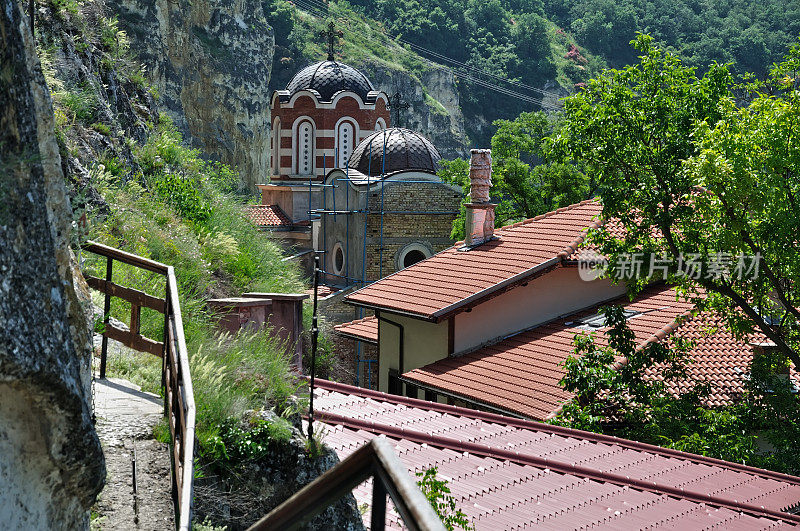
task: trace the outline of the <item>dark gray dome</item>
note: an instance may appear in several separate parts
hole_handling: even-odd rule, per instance
[[[399,171],[412,170],[418,170],[436,173],[441,156],[438,151],[429,140],[419,134],[404,128],[389,128],[372,134],[360,142],[355,148],[347,166],[363,174],[371,176],[381,175],[382,171],[387,174]],[[386,158],[384,167],[384,145]]]
[[[331,101],[335,93],[346,90],[354,92],[366,101],[368,93],[374,90],[370,81],[363,73],[348,65],[334,61],[323,61],[308,66],[299,71],[289,82],[286,89],[290,96],[301,90],[308,89],[315,90],[319,95],[321,101]]]

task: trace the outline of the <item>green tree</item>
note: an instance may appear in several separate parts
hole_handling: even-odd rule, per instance
[[[548,161],[542,147],[543,141],[558,125],[543,112],[525,112],[513,120],[498,120],[493,123],[498,129],[492,139],[492,196],[497,203],[495,213],[498,226],[517,220],[533,217],[559,207],[574,203],[589,197],[592,187],[590,180],[578,167],[570,163]],[[468,162],[460,159],[445,161],[439,175],[444,180],[460,186],[468,193],[469,187]],[[462,203],[461,215],[453,222],[452,238],[463,238],[465,210]],[[465,196],[464,205],[469,200]]]
[[[418,479],[417,484],[422,492],[426,497],[448,531],[453,531],[458,528],[467,531],[474,531],[474,527],[467,516],[461,509],[457,507],[454,497],[452,496],[446,480],[441,480],[437,478],[438,468],[432,467],[420,472],[415,472]]]
[[[633,255],[667,257],[672,263],[669,280],[727,319],[732,331],[742,335],[758,330],[778,345],[778,349],[800,368],[800,339],[798,333],[797,287],[800,277],[798,194],[800,190],[800,100],[796,90],[785,90],[778,96],[758,95],[750,107],[738,108],[733,98],[731,77],[727,68],[713,64],[701,78],[672,54],[655,47],[649,37],[639,36],[634,43],[643,54],[639,63],[619,71],[608,71],[566,102],[564,125],[555,138],[552,146],[572,158],[583,161],[598,180],[604,217],[619,219],[626,230],[626,238],[615,238],[603,227],[589,236],[609,260],[612,271]],[[632,292],[652,280],[647,263],[629,279]],[[703,266],[687,274],[679,265],[688,259]],[[785,65],[798,61],[798,47]],[[783,74],[776,71],[776,83]],[[725,273],[712,275],[712,269]]]
[[[576,334],[574,354],[564,362],[565,373],[560,383],[564,389],[574,394],[574,398],[566,403],[554,422],[575,428],[605,433],[690,452],[738,462],[746,462],[763,465],[766,461],[758,455],[756,440],[750,422],[757,416],[746,414],[755,409],[745,403],[725,409],[712,409],[700,406],[711,389],[707,386],[687,381],[688,353],[691,345],[678,337],[671,338],[670,343],[652,342],[640,347],[628,325],[622,307],[613,306],[600,309],[610,330],[606,331],[608,346],[598,346],[594,334]],[[660,375],[659,380],[648,376],[656,373]]]

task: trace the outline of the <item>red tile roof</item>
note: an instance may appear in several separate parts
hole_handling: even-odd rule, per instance
[[[374,315],[346,323],[334,326],[335,332],[343,336],[372,343],[377,344],[378,340],[378,320]]]
[[[495,231],[498,238],[467,251],[459,251],[459,244],[348,295],[347,300],[356,304],[413,314],[425,318],[439,320],[453,313],[468,303],[472,303],[560,264],[561,260],[573,254],[583,240],[587,228],[597,223],[596,219],[603,209],[598,202],[591,200],[554,211]]]
[[[252,205],[245,208],[245,216],[255,224],[260,226],[279,227],[290,227],[292,223],[291,219],[286,215],[278,205]]]
[[[317,290],[318,288],[318,298],[324,298],[340,291],[340,289],[334,286],[325,285],[323,284],[319,284]],[[314,293],[313,288],[306,290],[306,291],[312,298]]]
[[[500,409],[536,419],[545,419],[554,415],[571,395],[558,384],[564,373],[562,363],[573,351],[573,336],[584,331],[574,325],[577,319],[597,313],[598,306],[512,336],[497,343],[457,357],[450,357],[405,373],[405,378],[457,395],[467,397]],[[686,317],[693,305],[678,297],[673,288],[657,285],[644,290],[632,303],[625,296],[615,301],[628,309],[645,312],[628,320],[628,324],[640,343],[654,339],[661,340],[677,329],[679,335],[694,342],[690,355],[694,362],[689,365],[688,375],[695,381],[709,381],[712,391],[708,405],[724,405],[739,396],[742,390],[743,378],[752,357],[752,350],[744,341],[735,339],[719,320],[708,314]],[[607,345],[606,334],[597,333],[596,344]],[[679,316],[686,319],[679,327],[674,323]]]
[[[584,529],[588,528],[641,529],[649,525],[685,529],[776,529],[800,526],[800,517],[783,512],[800,504],[800,478],[617,438],[402,397],[320,380],[315,392],[316,417],[328,426],[324,440],[343,459],[375,436],[384,436],[394,443],[400,459],[412,473],[436,466],[439,478],[446,479],[459,508],[465,512],[478,530],[515,529],[527,526],[551,529]],[[371,485],[363,484],[353,491],[359,503],[371,503]],[[387,512],[387,526],[400,527],[390,501]]]

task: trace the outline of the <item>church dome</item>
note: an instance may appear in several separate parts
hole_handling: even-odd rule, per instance
[[[389,128],[372,134],[360,142],[355,148],[349,160],[348,167],[366,175],[372,176],[381,175],[382,171],[387,174],[400,171],[416,170],[436,173],[441,156],[431,142],[421,135],[410,130],[401,128]],[[384,164],[384,145],[386,159]]]
[[[357,94],[366,102],[369,91],[374,91],[372,84],[366,76],[355,68],[343,63],[328,60],[319,62],[308,66],[297,72],[287,85],[286,90],[290,96],[304,89],[311,89],[318,93],[321,101],[331,101],[336,92],[345,91],[351,91]]]

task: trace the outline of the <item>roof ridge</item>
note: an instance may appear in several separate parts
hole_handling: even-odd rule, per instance
[[[315,379],[315,385],[322,389],[371,398],[418,408],[509,425],[520,428],[570,436],[578,436],[591,442],[614,444],[634,450],[645,451],[664,456],[678,458],[712,466],[720,466],[741,472],[759,475],[768,478],[800,485],[800,477],[790,475],[713,458],[602,434],[517,418],[417,399],[399,396],[322,379]]]
[[[466,452],[543,468],[590,479],[651,492],[668,497],[676,497],[727,508],[735,511],[800,523],[800,515],[795,515],[790,513],[714,496],[708,494],[634,478],[537,456],[521,454],[517,451],[495,448],[486,444],[472,442],[379,423],[371,420],[356,419],[337,414],[317,411],[313,416],[321,422],[331,422],[350,427],[430,445],[438,446],[457,451]]]
[[[514,228],[547,218],[557,214],[565,212],[590,203],[600,203],[594,199],[588,199],[553,210],[542,214],[516,222],[510,225],[502,226],[496,230],[501,230]]]

